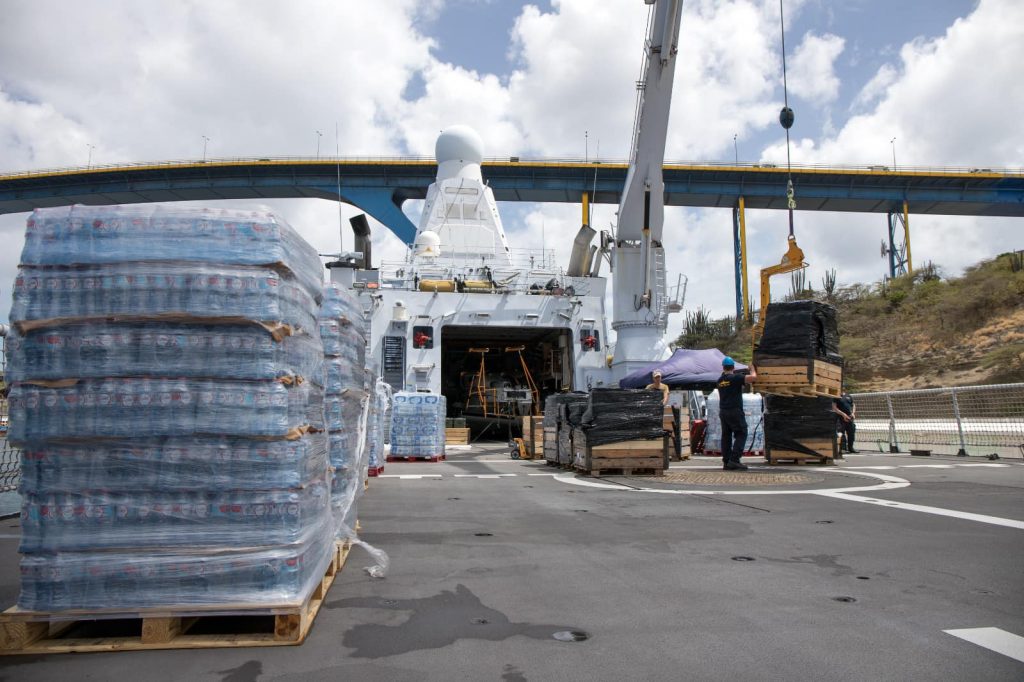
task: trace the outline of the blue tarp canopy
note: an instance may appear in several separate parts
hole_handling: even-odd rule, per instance
[[[722,360],[725,356],[719,349],[692,350],[688,349],[677,349],[670,358],[635,371],[620,380],[620,388],[643,388],[652,381],[652,373],[658,369],[662,375],[662,382],[673,388],[696,390],[706,388],[713,388],[722,371]],[[746,369],[746,365],[736,362],[736,369]]]

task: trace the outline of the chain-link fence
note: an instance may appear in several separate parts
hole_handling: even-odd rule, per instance
[[[0,394],[0,493],[11,491],[16,489],[20,480],[20,451],[10,445],[7,440],[8,424],[8,403],[5,389]],[[0,367],[3,371],[4,382],[0,387],[6,389],[6,329],[5,325],[0,325],[0,333],[3,343],[3,351],[0,355]]]
[[[1002,457],[1024,457],[1024,383],[983,386],[853,394],[856,407],[857,443],[862,450],[869,449],[869,442],[884,452],[916,449],[931,450],[937,454],[998,455]]]

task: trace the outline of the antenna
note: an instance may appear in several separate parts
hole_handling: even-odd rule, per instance
[[[542,216],[542,268],[547,268],[546,255],[546,227],[544,218]]]
[[[340,150],[339,129],[337,120],[335,124],[336,148],[337,189],[338,197],[339,238],[339,252],[344,253],[343,239],[344,231],[343,209],[341,199],[340,164]]]

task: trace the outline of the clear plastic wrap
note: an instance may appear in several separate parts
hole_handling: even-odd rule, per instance
[[[171,263],[122,263],[106,265],[93,265],[72,269],[60,269],[22,266],[15,280],[10,320],[22,331],[76,321],[114,317],[152,321],[193,321],[188,318],[281,323],[307,330],[317,329],[315,297],[292,279],[272,269],[254,266],[225,266]]]
[[[51,611],[169,608],[178,614],[192,606],[258,607],[302,604],[322,578],[338,534],[331,496],[333,476],[324,424],[323,389],[326,379],[318,319],[323,270],[315,250],[272,216],[224,212],[151,210],[132,207],[75,208],[33,214],[10,316],[18,332],[9,338],[10,440],[24,446],[21,608]]]
[[[355,364],[354,360],[342,357],[325,357],[324,361],[325,377],[325,390],[328,395],[337,395],[345,393],[356,387],[362,388],[362,376],[365,369],[362,364]]]
[[[293,274],[311,295],[319,297],[323,282],[323,266],[316,250],[296,233],[282,218],[267,210],[241,210],[214,208],[190,208],[172,204],[135,204],[106,206],[74,206],[38,209],[28,218],[22,264],[54,266],[101,264],[134,261],[185,261],[235,265],[272,265]]]
[[[7,370],[6,380],[11,383],[28,380],[146,376],[171,377],[212,377],[254,380],[303,377],[313,379],[319,376],[324,359],[320,336],[303,333],[291,335],[277,342],[266,330],[255,326],[199,325],[160,323],[118,323],[94,322],[68,325],[21,334],[12,329],[6,338]]]
[[[357,433],[358,421],[350,427],[352,428],[333,431],[329,433],[329,441],[330,463],[339,475],[355,471],[358,466],[359,434]]]
[[[391,455],[411,457],[438,457],[445,455],[445,432],[446,400],[444,395],[412,392],[396,392],[393,398],[390,437]]]
[[[323,390],[309,382],[287,385],[279,381],[250,381],[203,379],[135,378],[80,380],[70,386],[60,387],[14,384],[9,395],[10,423],[8,437],[11,442],[21,445],[30,441],[64,439],[209,435],[285,438],[296,436],[296,429],[306,426],[323,428]]]
[[[329,282],[324,288],[321,312],[321,317],[341,320],[350,324],[361,330],[365,329],[365,314],[359,298],[350,290]]]
[[[24,610],[57,611],[71,609],[131,611],[142,608],[166,606],[182,607],[212,605],[278,606],[301,605],[322,578],[335,550],[331,518],[325,514],[316,525],[310,526],[300,542],[276,547],[241,548],[232,541],[220,551],[205,552],[178,550],[163,552],[147,548],[140,551],[67,552],[24,555],[21,561],[21,589],[18,606]]]
[[[747,438],[743,453],[758,454],[763,453],[765,448],[765,437],[764,400],[761,394],[751,393],[744,393],[742,397],[744,414],[747,426]],[[704,452],[709,455],[720,456],[722,452],[722,432],[720,414],[720,402],[718,393],[715,389],[706,399],[706,428],[704,440]]]
[[[389,407],[393,398],[393,392],[389,384],[377,378],[371,400],[371,409],[369,419],[367,439],[368,457],[367,455],[368,465],[371,469],[381,470],[385,462],[384,449],[384,434],[387,427],[386,419],[390,416]]]
[[[324,347],[324,353],[328,356],[355,356],[357,364],[364,364],[366,340],[365,332],[359,328],[343,320],[320,317],[319,323],[320,334]]]
[[[342,393],[326,395],[324,399],[324,417],[327,430],[332,432],[341,431],[354,433],[357,427],[359,416],[364,407],[364,402],[367,396],[365,391],[360,388],[348,390]]]
[[[299,439],[270,441],[226,437],[139,439],[85,444],[61,443],[42,446],[34,445],[22,451],[22,474],[20,488],[23,494],[36,494],[102,490],[113,492],[193,490],[199,492],[230,490],[262,490],[298,488],[324,475],[328,468],[327,433],[310,433]]]
[[[261,546],[287,544],[298,541],[327,509],[329,499],[325,469],[324,477],[301,488],[292,490],[230,490],[213,492],[175,491],[110,492],[101,490],[64,493],[23,493],[21,514],[22,522],[21,553],[128,548],[186,546],[190,548],[225,546]]]

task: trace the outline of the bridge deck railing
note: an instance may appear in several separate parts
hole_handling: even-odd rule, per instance
[[[350,164],[435,164],[435,159],[430,156],[351,156],[339,157],[323,156],[317,157],[295,156],[253,156],[249,157],[229,157],[100,163],[83,166],[59,167],[25,170],[0,171],[0,180],[43,176],[97,173],[119,170],[171,169],[184,167],[265,164],[307,164],[311,165]],[[923,173],[947,175],[1024,176],[1024,168],[955,166],[919,166],[901,165],[894,167],[883,164],[792,164],[793,171],[882,173],[903,174]],[[512,157],[487,157],[483,164],[565,165],[626,167],[628,161],[624,159],[589,159],[577,157],[542,158]],[[779,171],[785,169],[785,163],[694,160],[672,160],[665,163],[665,167],[702,168]]]

